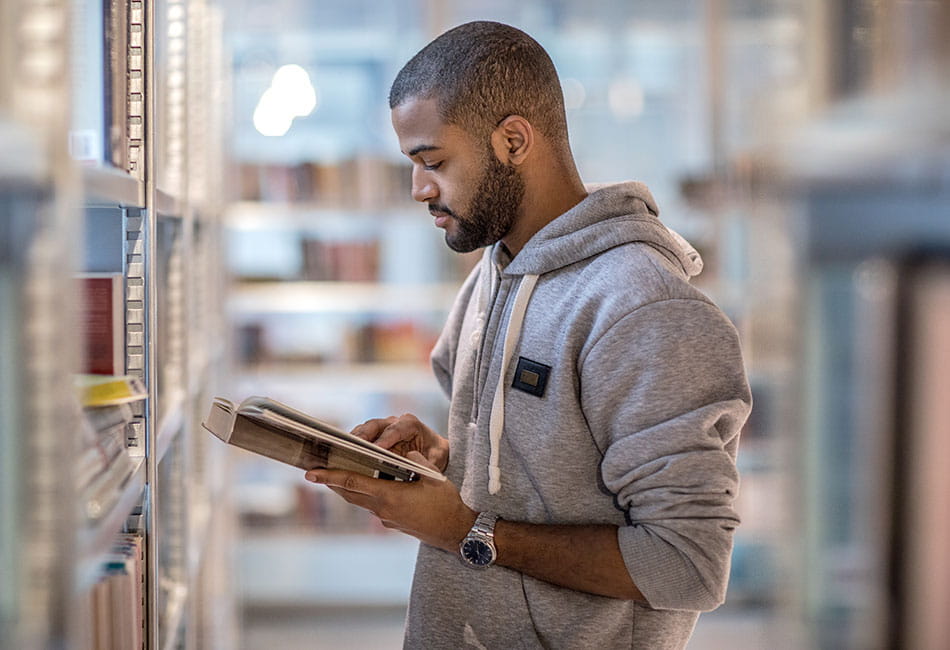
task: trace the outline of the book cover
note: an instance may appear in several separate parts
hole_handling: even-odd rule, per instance
[[[254,396],[236,405],[220,397],[214,399],[208,416],[202,426],[224,442],[301,469],[339,469],[356,472],[370,477],[404,481],[413,481],[425,476],[438,480],[446,480],[442,474],[399,455],[318,420],[269,398]]]
[[[131,376],[78,375],[75,380],[79,393],[82,407],[98,407],[129,403],[145,399],[148,394],[141,379]]]
[[[80,325],[84,333],[83,362],[82,372],[90,374],[122,375],[125,371],[124,285],[122,273],[91,273],[81,275],[77,278],[81,288]]]

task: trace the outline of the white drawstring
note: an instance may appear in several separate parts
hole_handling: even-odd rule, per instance
[[[524,275],[518,289],[506,329],[500,374],[492,405],[489,430],[490,437],[489,482],[489,494],[497,494],[501,486],[501,472],[499,463],[500,443],[504,427],[504,398],[507,369],[512,355],[520,338],[521,330],[528,303],[538,279],[538,275]]]

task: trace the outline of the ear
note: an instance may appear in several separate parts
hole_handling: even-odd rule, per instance
[[[496,155],[501,162],[517,165],[521,165],[531,152],[535,144],[535,132],[530,122],[522,116],[516,115],[510,115],[500,122],[493,132],[491,138],[492,146]]]

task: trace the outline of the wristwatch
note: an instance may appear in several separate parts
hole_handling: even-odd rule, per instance
[[[499,515],[482,511],[477,517],[473,526],[460,545],[460,552],[462,561],[469,566],[475,568],[487,568],[495,562],[497,555],[497,551],[494,541],[494,529]]]

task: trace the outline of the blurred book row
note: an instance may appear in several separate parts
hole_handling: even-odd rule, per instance
[[[77,484],[84,495],[85,515],[90,520],[95,520],[109,511],[122,494],[122,488],[144,455],[144,439],[142,428],[141,411],[137,416],[133,405],[141,402],[148,396],[141,381],[133,377],[85,376],[78,377],[83,405],[83,413],[79,421],[81,448],[76,462]]]
[[[294,165],[260,165],[249,163],[240,164],[238,171],[239,182],[238,195],[241,200],[272,202],[303,202],[365,208],[385,206],[407,201],[409,197],[410,177],[410,168],[408,164],[386,160],[378,157],[361,156],[338,162],[306,162]]]
[[[81,596],[78,608],[92,624],[82,628],[86,636],[76,647],[100,650],[125,650],[144,647],[144,542],[142,536],[136,533],[122,533],[117,536],[111,550],[103,562],[103,578]]]
[[[238,355],[241,362],[248,365],[285,364],[322,364],[409,363],[427,365],[430,352],[439,334],[439,328],[410,318],[395,318],[367,321],[352,320],[348,322],[325,318],[299,318],[267,319],[241,324],[237,329]]]
[[[80,299],[79,320],[83,333],[81,373],[75,379],[78,401],[83,413],[77,419],[80,432],[80,449],[75,468],[86,519],[93,521],[108,513],[121,495],[123,486],[144,456],[143,405],[148,393],[143,381],[137,377],[124,374],[126,363],[124,278],[121,273],[88,273],[77,276]]]
[[[380,246],[377,240],[359,241],[327,241],[317,238],[301,237],[302,259],[301,279],[315,281],[374,282],[379,280],[379,264]]]

